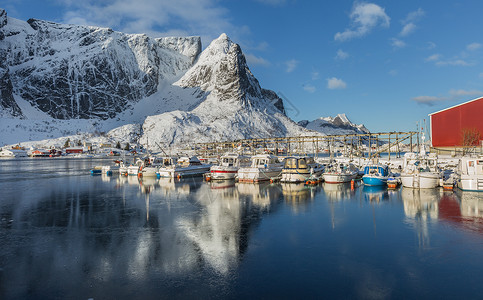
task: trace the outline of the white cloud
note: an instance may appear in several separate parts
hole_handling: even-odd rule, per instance
[[[340,49],[339,49],[336,54],[335,59],[340,60],[344,60],[348,58],[349,56],[350,55],[346,52]]]
[[[473,90],[461,90],[463,89],[457,90],[453,89],[449,91],[447,96],[421,96],[413,97],[412,100],[418,103],[430,106],[437,104],[437,102],[448,101],[461,100],[462,97],[469,96],[479,96],[483,95],[483,91]]]
[[[308,92],[310,93],[314,93],[316,90],[315,86],[309,84],[305,84],[304,86],[303,84],[303,89]]]
[[[437,46],[436,45],[435,43],[430,41],[431,42],[426,43],[428,44],[427,49],[433,49]]]
[[[131,33],[145,33],[154,37],[165,36],[174,34],[179,35],[200,35],[206,38],[213,39],[223,32],[238,33],[243,34],[247,30],[244,26],[236,27],[232,24],[229,18],[229,11],[223,7],[215,0],[182,0],[178,1],[164,0],[113,0],[107,1],[87,0],[83,1],[57,0],[66,7],[63,22],[66,23],[110,27],[116,30]]]
[[[446,98],[431,96],[416,96],[418,97],[413,97],[412,100],[418,103],[423,104],[430,106],[432,106],[436,104],[436,102],[447,100]]]
[[[413,32],[416,28],[416,25],[413,23],[409,23],[405,25],[404,24],[403,28],[400,33],[401,36],[406,36]]]
[[[439,54],[434,54],[430,56],[425,59],[425,61],[431,62],[432,61],[436,61],[440,60],[442,56]]]
[[[319,72],[315,71],[313,73],[312,71],[311,78],[312,76],[312,80],[318,80],[319,78]]]
[[[344,89],[348,86],[347,85],[342,79],[338,79],[338,78],[333,77],[327,79],[327,88],[330,89]]]
[[[472,66],[473,64],[461,59],[456,59],[452,60],[441,60],[436,62],[436,65],[439,66]]]
[[[246,60],[249,65],[256,65],[269,66],[270,64],[268,61],[261,57],[258,57],[252,54],[245,54],[245,56]]]
[[[406,24],[418,21],[421,17],[425,15],[424,9],[418,8],[418,10],[411,12],[407,15],[406,19],[402,20],[403,24]]]
[[[255,0],[258,2],[265,4],[276,6],[282,5],[286,3],[288,1],[286,0]]]
[[[398,71],[396,70],[391,70],[387,73],[392,76],[397,76],[398,75]]]
[[[285,62],[286,68],[286,72],[289,73],[293,71],[294,71],[297,66],[299,62],[297,60],[293,59]]]
[[[467,45],[466,49],[470,51],[474,51],[480,48],[481,48],[482,45],[479,43],[472,43],[468,45]]]
[[[467,96],[476,96],[483,95],[483,93],[482,91],[474,90],[455,90],[453,89],[449,91],[449,94],[454,97]]]
[[[395,48],[402,48],[406,46],[406,43],[404,41],[394,38],[392,38],[391,41],[391,45]]]
[[[356,2],[354,5],[350,15],[351,26],[343,32],[339,32],[335,34],[334,39],[340,41],[346,41],[355,38],[361,37],[366,35],[377,26],[389,27],[390,22],[390,18],[385,12],[384,8],[372,3],[360,3]]]
[[[424,16],[425,12],[420,8],[417,10],[409,13],[405,19],[401,21],[403,27],[400,33],[398,34],[402,37],[405,37],[409,35],[415,31],[417,27],[415,23],[420,20],[422,16]]]

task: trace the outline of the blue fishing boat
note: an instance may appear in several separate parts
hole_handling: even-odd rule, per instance
[[[389,177],[389,168],[387,165],[377,164],[372,164],[364,167],[364,174],[362,178],[364,184],[370,186],[384,186],[387,184],[387,180]]]

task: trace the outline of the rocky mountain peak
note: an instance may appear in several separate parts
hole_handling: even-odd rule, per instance
[[[0,28],[5,27],[3,26],[7,25],[7,14],[5,10],[1,8],[0,9]]]
[[[339,114],[335,117],[323,117],[316,119],[312,121],[304,120],[299,121],[297,124],[307,129],[325,133],[328,134],[340,134],[363,133],[369,133],[369,130],[362,124],[359,125],[352,123],[346,115],[347,114]]]
[[[262,89],[258,81],[251,72],[248,66],[244,55],[239,45],[231,41],[227,35],[223,33],[217,39],[213,40],[207,48],[202,52],[194,66],[178,81],[174,84],[183,87],[198,87],[204,92],[215,94],[218,101],[233,101],[237,102],[243,106],[258,107],[260,101],[271,103],[280,111],[284,114],[283,101],[272,91]]]

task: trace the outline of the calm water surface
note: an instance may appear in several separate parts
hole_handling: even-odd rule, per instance
[[[375,189],[325,184],[314,187],[292,184],[236,184],[232,182],[208,183],[198,179],[147,179],[140,181],[135,177],[91,176],[88,169],[110,161],[69,159],[45,159],[0,160],[0,299],[155,299],[216,298],[280,298],[405,299],[412,298],[483,299],[483,193],[444,192],[440,189],[424,191]]]

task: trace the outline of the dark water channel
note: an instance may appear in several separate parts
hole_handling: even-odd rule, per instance
[[[60,159],[0,160],[0,299],[160,299],[255,298],[398,299],[483,299],[483,193],[446,192],[441,189],[422,191],[407,189],[391,190],[324,184],[314,187],[290,184],[240,184],[232,182],[208,183],[198,179],[145,179],[141,181],[136,177],[92,176],[88,172],[92,166],[105,163],[100,160]]]

